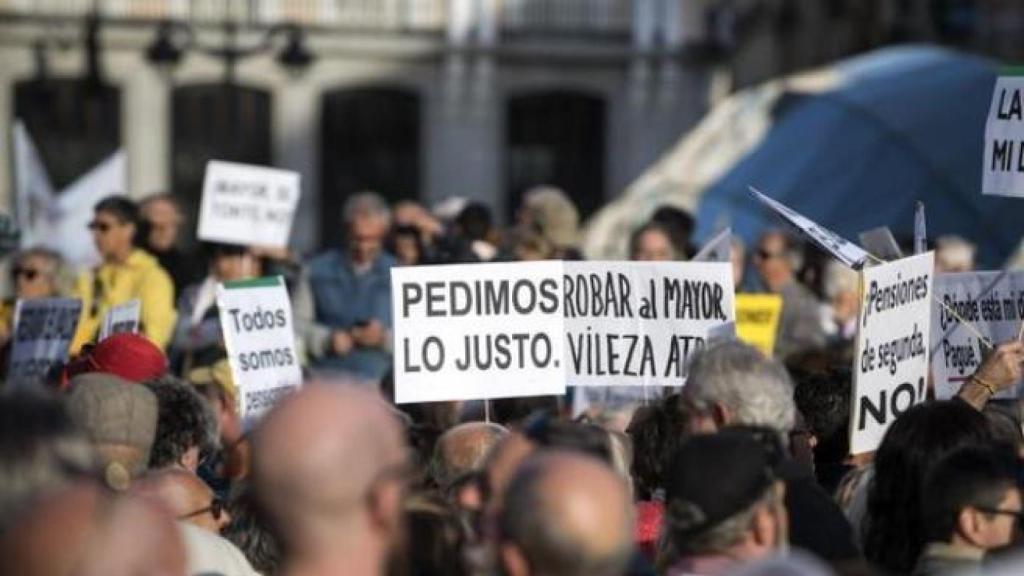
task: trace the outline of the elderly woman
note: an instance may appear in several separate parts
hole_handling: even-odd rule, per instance
[[[0,344],[6,343],[10,338],[16,301],[20,299],[30,299],[66,296],[70,290],[70,276],[59,253],[43,248],[31,248],[18,253],[14,258],[11,271],[14,288],[14,296],[0,304]]]

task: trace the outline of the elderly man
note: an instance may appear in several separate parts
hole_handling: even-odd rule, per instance
[[[794,277],[801,264],[802,254],[794,239],[782,231],[774,230],[761,235],[752,261],[767,291],[781,295],[783,304],[774,353],[775,357],[783,359],[795,353],[824,346],[826,339],[820,320],[820,304],[813,294]]]
[[[122,196],[110,196],[97,203],[94,208],[94,218],[89,225],[98,251],[103,261],[100,265],[82,274],[77,280],[74,295],[82,299],[83,308],[80,322],[71,345],[71,353],[77,353],[83,345],[95,339],[102,321],[111,307],[138,299],[141,305],[140,328],[143,334],[161,348],[165,348],[170,340],[176,319],[173,284],[169,276],[154,257],[134,245],[140,219],[138,209],[134,202]]]
[[[479,510],[483,504],[466,480],[470,479],[472,473],[480,471],[488,454],[508,432],[504,427],[496,424],[480,422],[469,422],[453,427],[442,434],[435,445],[430,464],[430,474],[436,485],[447,498],[461,508],[469,510]]]
[[[922,495],[922,524],[927,532],[928,543],[914,569],[914,576],[932,576],[944,574],[978,574],[987,551],[1011,545],[1017,535],[1019,522],[1024,516],[1020,491],[1017,484],[1019,463],[1013,451],[1003,448],[969,446],[953,452],[937,463],[925,479]]]
[[[176,467],[192,472],[196,472],[202,455],[208,455],[215,449],[216,439],[216,424],[212,410],[201,395],[188,383],[173,376],[166,375],[160,378],[145,382],[144,385],[156,395],[158,402],[158,425],[148,468],[155,469],[170,467]]]
[[[727,430],[715,434],[695,436],[684,443],[671,462],[667,480],[667,498],[663,530],[677,559],[667,573],[671,576],[689,574],[712,576],[733,573],[742,566],[785,550],[788,531],[788,517],[784,503],[785,485],[776,474],[777,463],[759,440],[744,430]]]
[[[530,458],[520,467],[507,488],[498,518],[499,534],[497,552],[503,573],[512,576],[610,576],[622,574],[632,554],[633,507],[628,487],[612,469],[595,458],[581,454],[554,450]]]
[[[184,218],[177,199],[172,194],[158,194],[148,197],[141,203],[140,211],[146,234],[142,244],[150,253],[157,258],[160,264],[168,273],[173,281],[176,295],[180,295],[184,287],[201,279],[203,270],[197,254],[187,252],[181,247],[180,234]]]
[[[396,261],[381,248],[389,228],[390,212],[384,200],[376,194],[367,192],[351,196],[346,203],[343,215],[347,245],[346,250],[330,250],[312,259],[297,286],[294,305],[297,330],[311,359],[314,371],[343,376],[365,382],[378,383],[391,367],[391,303],[390,270]]]
[[[318,574],[376,575],[385,573],[389,556],[400,542],[402,535],[401,513],[405,482],[411,471],[401,428],[396,417],[379,397],[370,391],[343,385],[326,386],[313,384],[286,398],[272,410],[256,433],[254,441],[253,482],[256,497],[282,539],[285,575]]]
[[[780,445],[796,452],[790,441],[796,422],[796,410],[793,395],[794,387],[785,369],[775,360],[766,358],[754,347],[738,342],[727,342],[710,347],[696,355],[690,365],[688,381],[680,396],[680,409],[688,431],[695,434],[713,433],[730,426],[755,426],[774,432]],[[794,545],[802,547],[831,562],[845,562],[858,561],[860,557],[854,542],[852,529],[839,508],[817,484],[811,470],[807,468],[787,480],[787,505],[792,521],[792,538]],[[805,440],[793,434],[793,442]]]

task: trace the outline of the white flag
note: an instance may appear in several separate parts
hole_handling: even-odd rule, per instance
[[[868,253],[858,246],[835,233],[763,194],[752,186],[748,186],[750,191],[755,197],[809,237],[821,248],[846,265],[854,269],[860,269],[870,257]]]
[[[16,120],[13,129],[16,216],[18,225],[22,232],[22,246],[42,245],[50,235],[50,213],[53,209],[54,190],[32,139],[25,126],[20,120]]]

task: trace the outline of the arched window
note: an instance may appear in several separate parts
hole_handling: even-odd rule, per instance
[[[601,98],[573,91],[546,91],[527,94],[510,98],[507,104],[505,124],[506,143],[505,170],[507,207],[510,217],[519,206],[524,192],[535,185],[550,184],[562,189],[573,199],[583,217],[590,214],[605,201],[605,102]]]
[[[69,78],[65,79],[35,79],[17,83],[14,92],[14,117],[23,121],[37,148],[55,190],[59,191],[114,153],[120,145],[121,133],[120,90],[116,87],[86,79]]]
[[[181,198],[194,218],[198,210],[206,164],[211,159],[232,161],[260,165],[270,165],[272,161],[271,120],[271,95],[265,90],[222,83],[180,86],[174,89],[172,99],[173,134],[172,139],[172,172],[173,192]]]
[[[373,190],[391,201],[418,197],[420,181],[420,146],[421,98],[416,92],[395,88],[370,87],[332,90],[324,94],[322,100],[321,145],[321,242],[326,246],[341,242],[343,231],[339,225],[342,206],[349,195],[360,190]]]

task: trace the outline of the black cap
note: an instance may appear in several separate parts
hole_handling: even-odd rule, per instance
[[[666,484],[666,520],[672,532],[695,534],[712,527],[753,505],[780,478],[780,460],[765,447],[764,440],[747,429],[729,428],[713,434],[695,436],[686,441],[674,455],[669,468]]]

